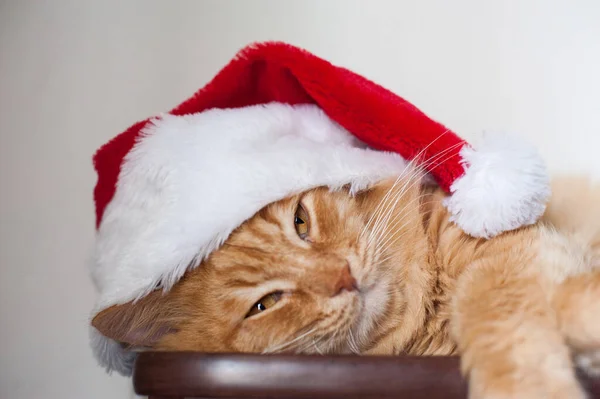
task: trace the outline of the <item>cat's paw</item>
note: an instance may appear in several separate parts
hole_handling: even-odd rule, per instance
[[[515,375],[493,376],[488,375],[485,377],[478,375],[477,370],[473,370],[469,378],[469,399],[511,399],[515,398],[534,399],[586,399],[587,395],[575,377],[567,376],[562,376],[565,378],[557,378],[556,374],[552,376],[534,375],[530,373],[516,377]]]
[[[600,350],[594,350],[596,351],[584,352],[579,354],[575,356],[575,361],[578,367],[588,375],[594,377],[600,376]]]

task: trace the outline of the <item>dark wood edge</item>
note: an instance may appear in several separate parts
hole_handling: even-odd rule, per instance
[[[285,398],[290,399],[313,398],[365,398],[443,398],[447,399],[466,398],[467,390],[466,384],[459,371],[459,359],[455,357],[384,357],[263,355],[239,354],[211,354],[188,352],[147,352],[139,354],[135,364],[133,380],[137,394],[157,397],[242,398]],[[600,379],[582,378],[583,383],[590,393],[590,398],[600,398]]]

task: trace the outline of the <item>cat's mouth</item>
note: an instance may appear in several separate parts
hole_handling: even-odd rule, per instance
[[[389,284],[386,279],[382,278],[366,284],[359,284],[357,292],[351,293],[347,293],[356,296],[352,299],[358,300],[353,310],[354,319],[350,328],[354,336],[360,341],[360,337],[367,337],[372,336],[372,333],[384,315],[390,301]],[[360,348],[365,347],[369,342],[356,342]]]

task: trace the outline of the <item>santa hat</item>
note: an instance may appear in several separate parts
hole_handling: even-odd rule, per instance
[[[502,136],[487,137],[476,149],[408,102],[373,82],[297,48],[281,43],[266,43],[245,48],[205,87],[167,114],[139,122],[100,148],[94,159],[98,180],[94,193],[97,219],[97,236],[91,272],[99,294],[95,312],[142,297],[158,287],[169,289],[188,270],[194,267],[224,242],[233,230],[267,204],[317,186],[340,187],[348,184],[355,192],[383,179],[401,174],[409,160],[424,168],[449,195],[446,204],[454,221],[467,233],[477,237],[488,237],[535,222],[542,215],[550,191],[545,166],[534,148],[513,138]],[[130,373],[133,355],[93,329],[93,348],[101,364],[124,374]]]

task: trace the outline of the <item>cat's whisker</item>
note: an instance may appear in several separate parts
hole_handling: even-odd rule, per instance
[[[315,349],[319,355],[324,355],[324,354],[321,349],[320,349],[318,344],[321,342],[326,335],[324,334],[315,341],[313,338],[312,343]]]
[[[383,206],[384,207],[396,186],[402,181],[402,179],[409,169],[408,165],[397,177],[397,178],[378,203],[374,211],[369,220],[364,227],[370,227],[372,222],[376,224]]]
[[[314,340],[312,336],[317,334],[321,331],[325,330],[326,331],[330,329],[326,326],[318,325],[295,338],[282,344],[280,344],[270,349],[266,349],[263,353],[264,354],[279,352],[285,350],[293,349],[300,353],[307,351],[311,347]],[[337,324],[340,320],[345,318],[346,311],[342,311],[330,324],[330,326]],[[317,344],[327,337],[327,334],[323,334],[316,340]],[[337,335],[339,331],[344,329],[336,328],[334,333],[332,339]],[[314,325],[320,321],[320,320],[313,321],[310,325]],[[308,326],[304,327],[308,329]]]
[[[314,348],[320,355],[323,355],[323,353],[319,347],[318,344],[325,338],[327,334],[325,334],[327,333],[323,334],[315,340],[315,338],[311,336],[311,339],[299,344],[296,348],[296,349],[298,353],[302,353],[307,352],[310,348]]]
[[[385,227],[389,220],[390,215],[392,214],[396,204],[403,196],[406,190],[403,190],[396,195],[396,200],[393,205],[389,207],[386,211],[386,216],[383,221],[381,225],[373,229],[369,238],[367,245],[372,245],[374,241],[377,241],[385,231]],[[413,177],[407,179],[407,183],[409,183]]]
[[[379,264],[383,263],[384,260],[380,259],[379,257],[386,252],[391,245],[389,238],[394,236],[398,233],[394,233],[390,236],[390,235],[386,236],[384,233],[388,232],[393,229],[389,228],[380,233],[377,240],[375,240],[374,253],[376,258],[376,262]],[[393,227],[395,228],[399,222],[401,222],[406,219],[406,215],[395,222]],[[397,231],[402,231],[402,229],[411,221],[406,221]],[[381,239],[385,239],[385,241],[381,241]]]
[[[323,334],[315,340],[314,338],[309,342],[307,342],[304,346],[299,348],[300,353],[301,352],[308,351],[309,348],[314,348],[318,354],[323,355],[324,353],[319,346],[319,345],[323,339],[327,336],[327,332]]]
[[[387,201],[382,205],[384,205],[380,211],[378,217],[375,222],[375,224],[371,230],[372,234],[369,240],[372,240],[372,235],[380,230],[381,226],[387,222],[387,217],[389,214],[389,210],[393,209],[398,200],[403,196],[407,189],[408,184],[410,184],[417,175],[424,173],[418,168],[410,168],[410,175],[406,176],[402,175],[400,176],[405,180],[404,184],[399,191],[392,196],[387,198],[397,198],[389,207]],[[390,189],[386,195],[393,193],[396,186],[396,182]],[[405,170],[409,170],[408,168]]]
[[[366,230],[370,225],[372,220],[375,215],[380,213],[379,211],[386,201],[390,194],[393,190],[398,182],[402,179],[407,172],[413,170],[415,165],[419,162],[422,155],[437,141],[443,136],[451,130],[446,129],[445,131],[440,134],[428,144],[411,159],[406,166],[404,170],[398,177],[392,186],[388,191],[384,197],[379,203],[373,214],[365,226],[360,236],[361,238]],[[445,152],[443,151],[429,158],[431,159],[440,154]],[[421,163],[425,163],[429,161],[426,160]]]
[[[359,236],[361,239],[365,232],[369,227],[375,215],[379,213],[379,209],[383,206],[384,201],[386,201],[390,194],[401,179],[404,175],[408,171],[412,170],[414,165],[418,162],[423,154],[436,142],[447,133],[449,132],[449,128],[444,131],[435,138],[428,144],[418,153],[409,162],[404,170],[398,177],[392,186],[388,191],[382,200],[380,201],[373,214],[361,232]]]
[[[315,341],[313,339],[313,345],[318,354],[322,356],[323,354],[323,353],[320,349]]]
[[[388,230],[393,232],[393,234],[387,236],[384,240],[377,243],[376,252],[383,253],[388,248],[394,245],[398,240],[396,239],[390,242],[396,235],[403,231],[402,229],[407,226],[410,222],[410,220],[406,221],[402,226],[398,227],[398,224],[405,220],[410,216],[410,213],[401,215],[403,216],[399,218],[390,226],[389,226]],[[427,195],[422,195],[410,201],[399,213],[402,214],[402,212],[414,202],[422,200]],[[426,205],[437,201],[428,201],[421,204],[422,205]]]
[[[438,160],[441,156],[457,147],[462,144],[459,143],[437,154],[428,161],[430,164],[435,161],[439,161],[432,168],[426,169],[417,170],[413,175],[407,178],[407,182],[405,185],[409,183],[414,179],[411,185],[396,195],[396,200],[393,205],[386,210],[387,215],[384,220],[387,222],[389,219],[389,217],[393,211],[395,206],[398,201],[404,194],[404,193],[415,185],[420,183],[423,176],[436,168],[441,164],[445,162],[458,154],[456,153],[448,156],[442,160]],[[378,228],[373,228],[369,237],[368,244],[370,246],[375,238],[379,238],[383,230],[380,225],[376,227]],[[384,222],[381,226],[385,226]]]
[[[395,234],[393,237],[393,241],[392,241],[388,243],[386,248],[382,248],[380,252],[381,253],[385,253],[388,249],[393,247],[396,243],[406,236],[410,231],[407,231],[401,232],[402,226]],[[389,255],[382,259],[377,259],[377,263],[380,265],[388,261],[396,256],[395,254],[389,254]],[[434,202],[436,201],[432,201],[430,202]]]
[[[380,220],[376,221],[375,225],[372,230],[374,232],[378,232],[382,226],[386,224],[388,219],[391,212],[387,211],[383,213],[382,214],[382,215],[386,215]],[[396,194],[395,196],[395,200],[389,207],[388,205],[388,210],[394,209],[395,206],[404,193],[404,190],[406,186],[410,181],[410,179],[406,179],[404,186],[400,189],[400,193]],[[370,244],[372,240],[372,235],[369,239],[368,245],[369,244]],[[373,233],[376,234],[378,233]]]
[[[440,161],[438,160],[446,155],[447,153],[452,151],[463,144],[461,143],[457,143],[436,154],[423,162],[423,166],[415,169],[406,179],[406,181],[400,192],[396,196],[396,200],[392,206],[388,208],[386,218],[381,219],[382,211],[376,220],[375,225],[371,231],[368,244],[370,244],[374,236],[377,236],[382,225],[386,223],[389,218],[389,215],[397,202],[404,194],[407,190],[414,186],[414,184],[419,183],[426,174],[435,169],[441,164],[454,156],[459,155],[455,153]],[[434,167],[429,168],[436,160],[437,162]],[[396,183],[392,187],[388,192],[388,194],[392,191]],[[407,186],[410,182],[414,182],[408,188]]]
[[[272,348],[268,348],[263,351],[263,354],[266,354],[275,353],[285,349],[301,340],[307,336],[313,333],[317,330],[317,327],[313,327],[306,332],[296,337],[289,341],[279,344]]]
[[[407,167],[397,178],[381,200],[380,200],[371,217],[367,223],[362,230],[361,235],[370,228],[370,224],[374,221],[376,227],[377,226],[382,210],[386,207],[387,202],[396,186],[402,179],[404,175],[408,169],[408,165]]]
[[[407,217],[411,216],[410,212],[404,213],[405,209],[410,207],[414,202],[418,202],[422,200],[427,195],[420,195],[407,203],[398,213],[401,217],[393,221],[390,225],[386,226],[386,229],[381,231],[380,235],[378,236],[378,240],[376,244],[376,250],[379,251],[383,246],[385,242],[380,241],[385,237],[385,231],[396,231],[400,229],[397,229],[398,224],[405,220]],[[401,228],[406,226],[406,224],[401,227]]]
[[[337,348],[339,345],[339,343],[335,342],[336,337],[338,336],[340,330],[338,329],[336,330],[335,330],[331,337],[329,339],[327,343],[326,347],[331,347],[332,342],[333,343],[335,344],[334,348]]]
[[[387,252],[388,249],[393,248],[395,244],[407,235],[410,231],[407,231],[401,232],[402,226],[395,234],[393,237],[393,241],[389,242],[385,248],[381,248],[380,254]],[[388,261],[396,256],[397,255],[393,253],[386,256],[387,257],[381,259],[377,259],[377,263],[380,265]],[[436,201],[432,201],[430,202],[434,202]]]
[[[351,351],[355,354],[360,354],[360,350],[358,345],[352,332],[352,329],[349,329],[348,332],[348,344],[350,348]]]
[[[352,328],[348,329],[348,344],[349,346],[351,351],[356,354],[357,353],[359,352],[352,329],[350,329]]]
[[[388,191],[389,192],[385,195],[389,198],[396,198],[396,201],[388,207],[387,201],[381,205],[383,205],[379,210],[379,214],[372,229],[371,228],[371,233],[368,239],[367,245],[370,245],[372,241],[374,236],[376,236],[379,231],[381,227],[387,223],[387,218],[390,212],[389,211],[394,208],[399,198],[401,198],[405,191],[407,184],[409,184],[414,176],[417,174],[417,170],[413,171],[411,170],[412,175],[410,175],[404,179],[405,181],[404,185],[398,192],[393,195],[391,195],[394,191],[396,187],[397,181],[394,184]],[[405,176],[401,175],[399,178]]]
[[[374,249],[375,263],[381,265],[395,256],[392,254],[382,259],[378,258],[377,257],[385,253],[410,232],[402,230],[410,223],[410,220],[407,221],[398,228],[398,224],[405,220],[411,214],[406,214],[393,222],[395,223],[386,230],[393,232],[392,234],[386,237],[384,241],[379,241]],[[411,202],[420,200],[425,196],[423,195],[411,200]],[[431,203],[435,203],[437,201],[428,201],[421,204],[426,205]]]
[[[411,231],[402,231],[402,229],[408,222],[402,226],[391,236],[386,239],[385,248],[382,244],[382,247],[378,249],[378,253],[381,254],[386,253],[389,249],[395,247],[396,243],[406,236]],[[380,265],[388,261],[396,256],[395,254],[390,254],[382,259],[377,259],[376,262]],[[431,201],[423,204],[432,203],[436,201]]]

